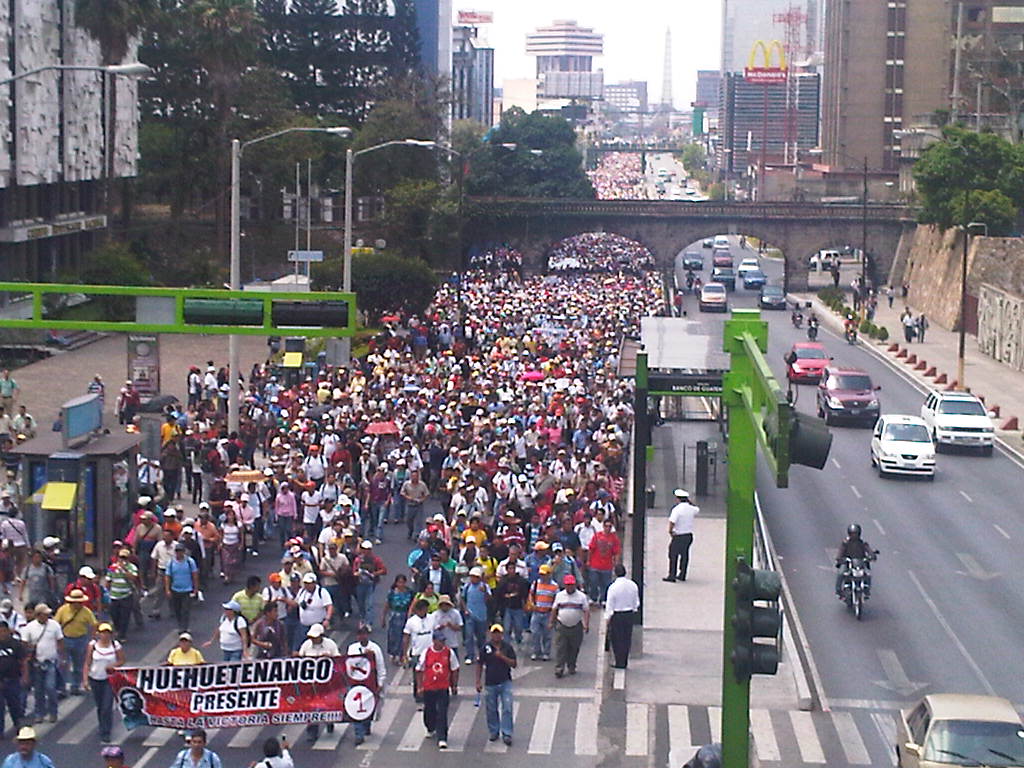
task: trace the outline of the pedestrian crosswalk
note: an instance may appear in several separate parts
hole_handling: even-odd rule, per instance
[[[537,759],[593,758],[618,750],[624,763],[662,768],[680,768],[702,744],[720,739],[722,710],[718,707],[605,701],[602,709],[593,699],[520,696],[514,703],[513,746],[488,739],[485,706],[472,695],[453,697],[449,711],[448,751],[453,753],[518,754]],[[752,709],[750,720],[752,750],[762,766],[894,766],[892,739],[895,735],[894,712],[860,709],[820,712]],[[410,697],[386,697],[366,742],[354,749],[364,752],[379,751],[413,759],[416,753],[438,750],[435,742],[427,737],[421,711]],[[285,737],[300,750],[323,752],[353,750],[353,727],[339,723],[331,733],[323,726],[315,743],[306,743],[304,726],[210,730],[207,743],[217,751],[256,753],[267,738]],[[176,730],[141,728],[129,733],[116,720],[113,739],[127,747],[156,748],[161,752],[180,749],[183,743]],[[95,737],[95,714],[82,705],[52,734],[59,745],[75,745]],[[618,705],[618,717],[608,709]]]

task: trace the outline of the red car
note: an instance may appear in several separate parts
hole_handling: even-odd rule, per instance
[[[787,379],[792,382],[816,382],[820,380],[823,371],[831,360],[823,345],[817,342],[799,342],[794,344],[784,359],[787,364]]]

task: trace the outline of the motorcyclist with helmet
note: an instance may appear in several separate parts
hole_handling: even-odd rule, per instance
[[[847,536],[840,545],[836,559],[836,568],[840,569],[836,579],[835,588],[837,596],[842,599],[842,586],[848,572],[844,566],[847,558],[864,560],[866,570],[864,598],[870,597],[871,578],[870,569],[870,561],[875,560],[878,553],[861,536],[862,532],[861,525],[852,522],[847,529]]]

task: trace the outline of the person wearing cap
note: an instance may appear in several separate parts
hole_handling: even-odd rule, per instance
[[[479,655],[479,651],[483,646],[485,641],[491,596],[491,589],[483,579],[483,569],[477,565],[470,568],[468,581],[462,585],[459,595],[461,608],[465,625],[466,655],[465,661],[468,664]]]
[[[50,722],[57,722],[57,669],[64,652],[63,634],[60,625],[51,618],[52,610],[44,603],[39,603],[34,609],[34,621],[29,622],[21,631],[21,638],[30,650],[30,666],[35,702],[35,722],[42,722],[48,714]]]
[[[79,590],[86,596],[87,600],[85,604],[94,614],[99,611],[101,604],[101,591],[97,583],[97,575],[91,566],[84,565],[79,569],[77,579],[71,582],[65,587],[64,596],[68,596],[75,589]]]
[[[559,589],[558,584],[552,579],[552,566],[548,563],[542,563],[538,569],[538,579],[531,584],[528,601],[532,606],[532,611],[530,615],[530,626],[533,649],[530,660],[540,660],[547,661],[551,659],[552,630],[549,621],[555,597]]]
[[[513,722],[513,696],[511,670],[517,667],[518,663],[515,650],[504,638],[504,630],[501,624],[494,623],[490,628],[488,641],[480,648],[476,670],[476,690],[484,692],[489,741],[497,741],[499,736],[508,747],[512,744]]]
[[[130,537],[133,543],[133,548],[139,561],[141,578],[145,587],[152,587],[156,580],[156,586],[161,586],[159,579],[154,580],[151,565],[153,551],[163,537],[161,525],[157,522],[155,514],[149,510],[142,510],[139,515],[139,521],[135,526]]]
[[[131,551],[123,547],[117,551],[117,556],[108,567],[106,573],[110,603],[110,615],[119,640],[123,640],[127,637],[132,611],[133,598],[136,591],[140,589],[138,569],[131,560]]]
[[[387,568],[382,559],[373,552],[373,546],[369,540],[363,540],[359,546],[360,553],[356,558],[352,565],[355,576],[355,596],[360,615],[360,620],[366,623],[372,623],[374,616],[375,598],[376,590],[381,578],[387,574]]]
[[[588,549],[588,562],[587,585],[590,589],[590,599],[592,603],[604,604],[608,587],[612,579],[612,575],[615,564],[621,560],[622,548],[620,539],[614,529],[613,521],[606,515],[601,523],[601,530],[592,537]]]
[[[441,594],[438,599],[437,609],[429,614],[432,631],[443,630],[445,643],[459,657],[459,650],[463,634],[464,621],[459,611],[455,608],[453,598],[446,594]]]
[[[326,589],[318,584],[317,576],[311,572],[302,576],[302,585],[303,589],[298,598],[299,620],[305,634],[313,626],[320,625],[325,629],[329,629],[334,609],[332,597]]]
[[[366,512],[363,516],[363,537],[367,539],[373,538],[377,544],[381,543],[386,515],[392,501],[391,483],[387,471],[387,463],[385,462],[379,465],[368,481],[366,497],[368,501]]]
[[[340,651],[335,641],[325,636],[325,628],[321,623],[310,625],[306,632],[306,639],[299,648],[297,655],[302,657],[340,656]],[[307,740],[311,743],[315,742],[319,734],[319,724],[311,723],[306,726]],[[335,727],[333,723],[327,723],[327,732],[333,732]]]
[[[213,571],[221,541],[221,532],[212,519],[209,504],[204,501],[199,503],[198,520],[194,526],[197,537],[201,540],[203,556],[200,566],[200,587],[205,590],[209,576]]]
[[[371,629],[369,625],[361,623],[356,630],[356,641],[349,645],[346,652],[348,656],[362,655],[370,657],[374,660],[375,671],[379,695],[383,695],[387,680],[387,673],[383,651],[378,644],[370,639]],[[362,744],[371,731],[372,719],[354,722],[354,742],[356,746]]]
[[[246,657],[249,644],[249,630],[246,620],[241,614],[241,606],[235,600],[230,600],[222,604],[223,613],[219,620],[210,640],[203,643],[203,647],[211,647],[216,640],[219,644],[225,662],[238,661]]]
[[[457,695],[460,667],[456,652],[446,644],[446,631],[441,628],[435,628],[431,634],[431,643],[421,654],[415,666],[415,673],[423,700],[423,718],[428,738],[436,737],[439,750],[447,749],[448,725],[448,712],[451,695]]]
[[[13,601],[9,598],[3,598],[0,602],[0,620],[5,622],[15,635],[20,635],[20,630],[27,622],[25,616],[16,610]]]
[[[555,596],[549,618],[549,628],[554,630],[555,660],[555,676],[561,678],[567,669],[570,675],[576,674],[577,660],[584,634],[589,632],[590,612],[590,603],[586,595],[577,588],[576,576],[568,575],[563,578],[563,588]]]
[[[4,710],[9,712],[13,726],[17,727],[23,718],[23,686],[27,686],[29,679],[29,652],[24,643],[12,634],[17,628],[10,623],[17,615],[7,618],[0,609],[0,735],[4,730]]]
[[[193,637],[189,631],[179,633],[177,644],[170,651],[167,658],[166,663],[172,666],[189,666],[201,664],[205,664],[206,661],[201,651],[194,646]]]
[[[54,763],[49,757],[36,749],[36,743],[37,737],[34,729],[30,725],[19,728],[16,738],[17,751],[10,754],[3,761],[2,768],[54,768]]]
[[[677,489],[673,492],[677,502],[670,512],[668,523],[668,529],[670,537],[669,552],[669,566],[668,575],[662,580],[668,582],[685,581],[687,576],[689,557],[689,551],[693,541],[694,520],[699,511],[699,507],[691,503],[688,491],[681,489]]]
[[[287,640],[287,633],[283,622],[278,616],[278,604],[274,601],[264,603],[259,618],[252,624],[252,641],[254,657],[260,659],[283,658],[288,651]]]
[[[177,621],[179,633],[189,632],[191,602],[197,598],[199,590],[199,568],[193,557],[188,554],[186,545],[179,541],[174,544],[173,557],[165,566],[163,583],[162,587]]]
[[[88,598],[82,590],[74,589],[64,597],[64,602],[55,613],[54,619],[62,629],[65,649],[70,668],[70,695],[81,695],[80,681],[89,640],[97,623],[97,619],[88,606]]]
[[[414,668],[418,663],[419,657],[424,652],[431,642],[432,630],[428,601],[423,599],[413,600],[412,610],[405,623],[403,630],[403,641],[401,663]],[[413,693],[415,701],[420,702],[422,698],[417,677],[413,677]]]
[[[56,593],[57,589],[56,575],[54,569],[45,561],[43,551],[39,549],[34,549],[31,554],[30,561],[20,575],[22,581],[18,597],[22,604],[27,606],[50,601]]]
[[[104,621],[97,626],[96,636],[88,643],[81,681],[84,689],[91,691],[97,714],[100,741],[109,742],[112,728],[113,698],[113,691],[108,678],[111,671],[116,667],[125,664],[125,656],[121,644],[114,639],[112,624]]]
[[[165,575],[167,566],[175,557],[175,548],[177,543],[172,530],[165,528],[161,530],[161,540],[153,547],[148,560],[150,571],[149,581],[153,584],[153,589],[149,590],[150,603],[148,613],[150,619],[160,619],[162,609],[168,598],[165,582]]]
[[[103,761],[104,768],[124,768],[124,763],[125,757],[123,749],[119,745],[110,744],[102,747],[100,751],[100,756]]]

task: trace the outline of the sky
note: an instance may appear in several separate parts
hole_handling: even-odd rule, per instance
[[[694,98],[697,69],[718,69],[720,60],[721,2],[715,0],[453,0],[453,11],[464,10],[492,11],[495,23],[481,27],[481,32],[495,49],[495,85],[500,86],[503,79],[535,76],[535,59],[525,54],[525,35],[556,20],[571,19],[604,35],[604,56],[595,60],[594,67],[605,70],[605,83],[627,80],[647,80],[650,103],[658,103],[661,99],[665,30],[670,26],[672,33],[673,89],[674,102],[677,107],[687,107]]]

